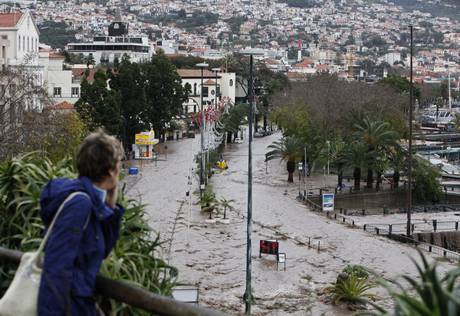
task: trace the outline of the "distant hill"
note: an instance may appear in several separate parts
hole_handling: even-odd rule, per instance
[[[434,1],[420,0],[389,0],[392,2],[403,7],[405,10],[409,11],[418,10],[422,12],[426,12],[430,13],[436,17],[447,17],[458,20],[460,21],[460,0],[438,0]]]

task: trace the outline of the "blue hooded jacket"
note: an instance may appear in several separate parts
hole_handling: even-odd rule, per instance
[[[68,201],[57,219],[47,243],[45,249],[42,277],[39,290],[38,311],[38,316],[59,315],[96,315],[96,310],[94,298],[95,280],[103,260],[111,251],[119,236],[120,224],[124,209],[118,205],[114,210],[106,205],[99,196],[90,179],[83,177],[76,179],[66,179],[62,178],[51,180],[44,188],[40,196],[41,216],[47,229],[61,204],[72,192],[85,192],[89,196],[78,195]]]

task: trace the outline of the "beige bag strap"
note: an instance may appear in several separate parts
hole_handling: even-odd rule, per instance
[[[51,234],[51,232],[55,223],[57,219],[64,207],[67,202],[68,202],[74,197],[78,195],[83,195],[89,198],[90,198],[88,194],[80,191],[78,191],[70,194],[63,202],[60,206],[53,219],[36,253],[38,258],[40,256],[43,251],[48,239]],[[85,224],[85,228],[87,226],[90,215],[88,218]]]

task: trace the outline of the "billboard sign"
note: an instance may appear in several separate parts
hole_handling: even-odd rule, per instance
[[[322,209],[327,212],[330,211],[334,211],[334,194],[328,193],[326,193],[322,195]]]

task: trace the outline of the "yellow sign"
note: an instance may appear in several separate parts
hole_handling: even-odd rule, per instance
[[[155,135],[154,131],[151,131],[147,132],[142,132],[138,134],[135,135],[135,144],[138,145],[155,145],[160,141],[157,139],[155,139]]]

